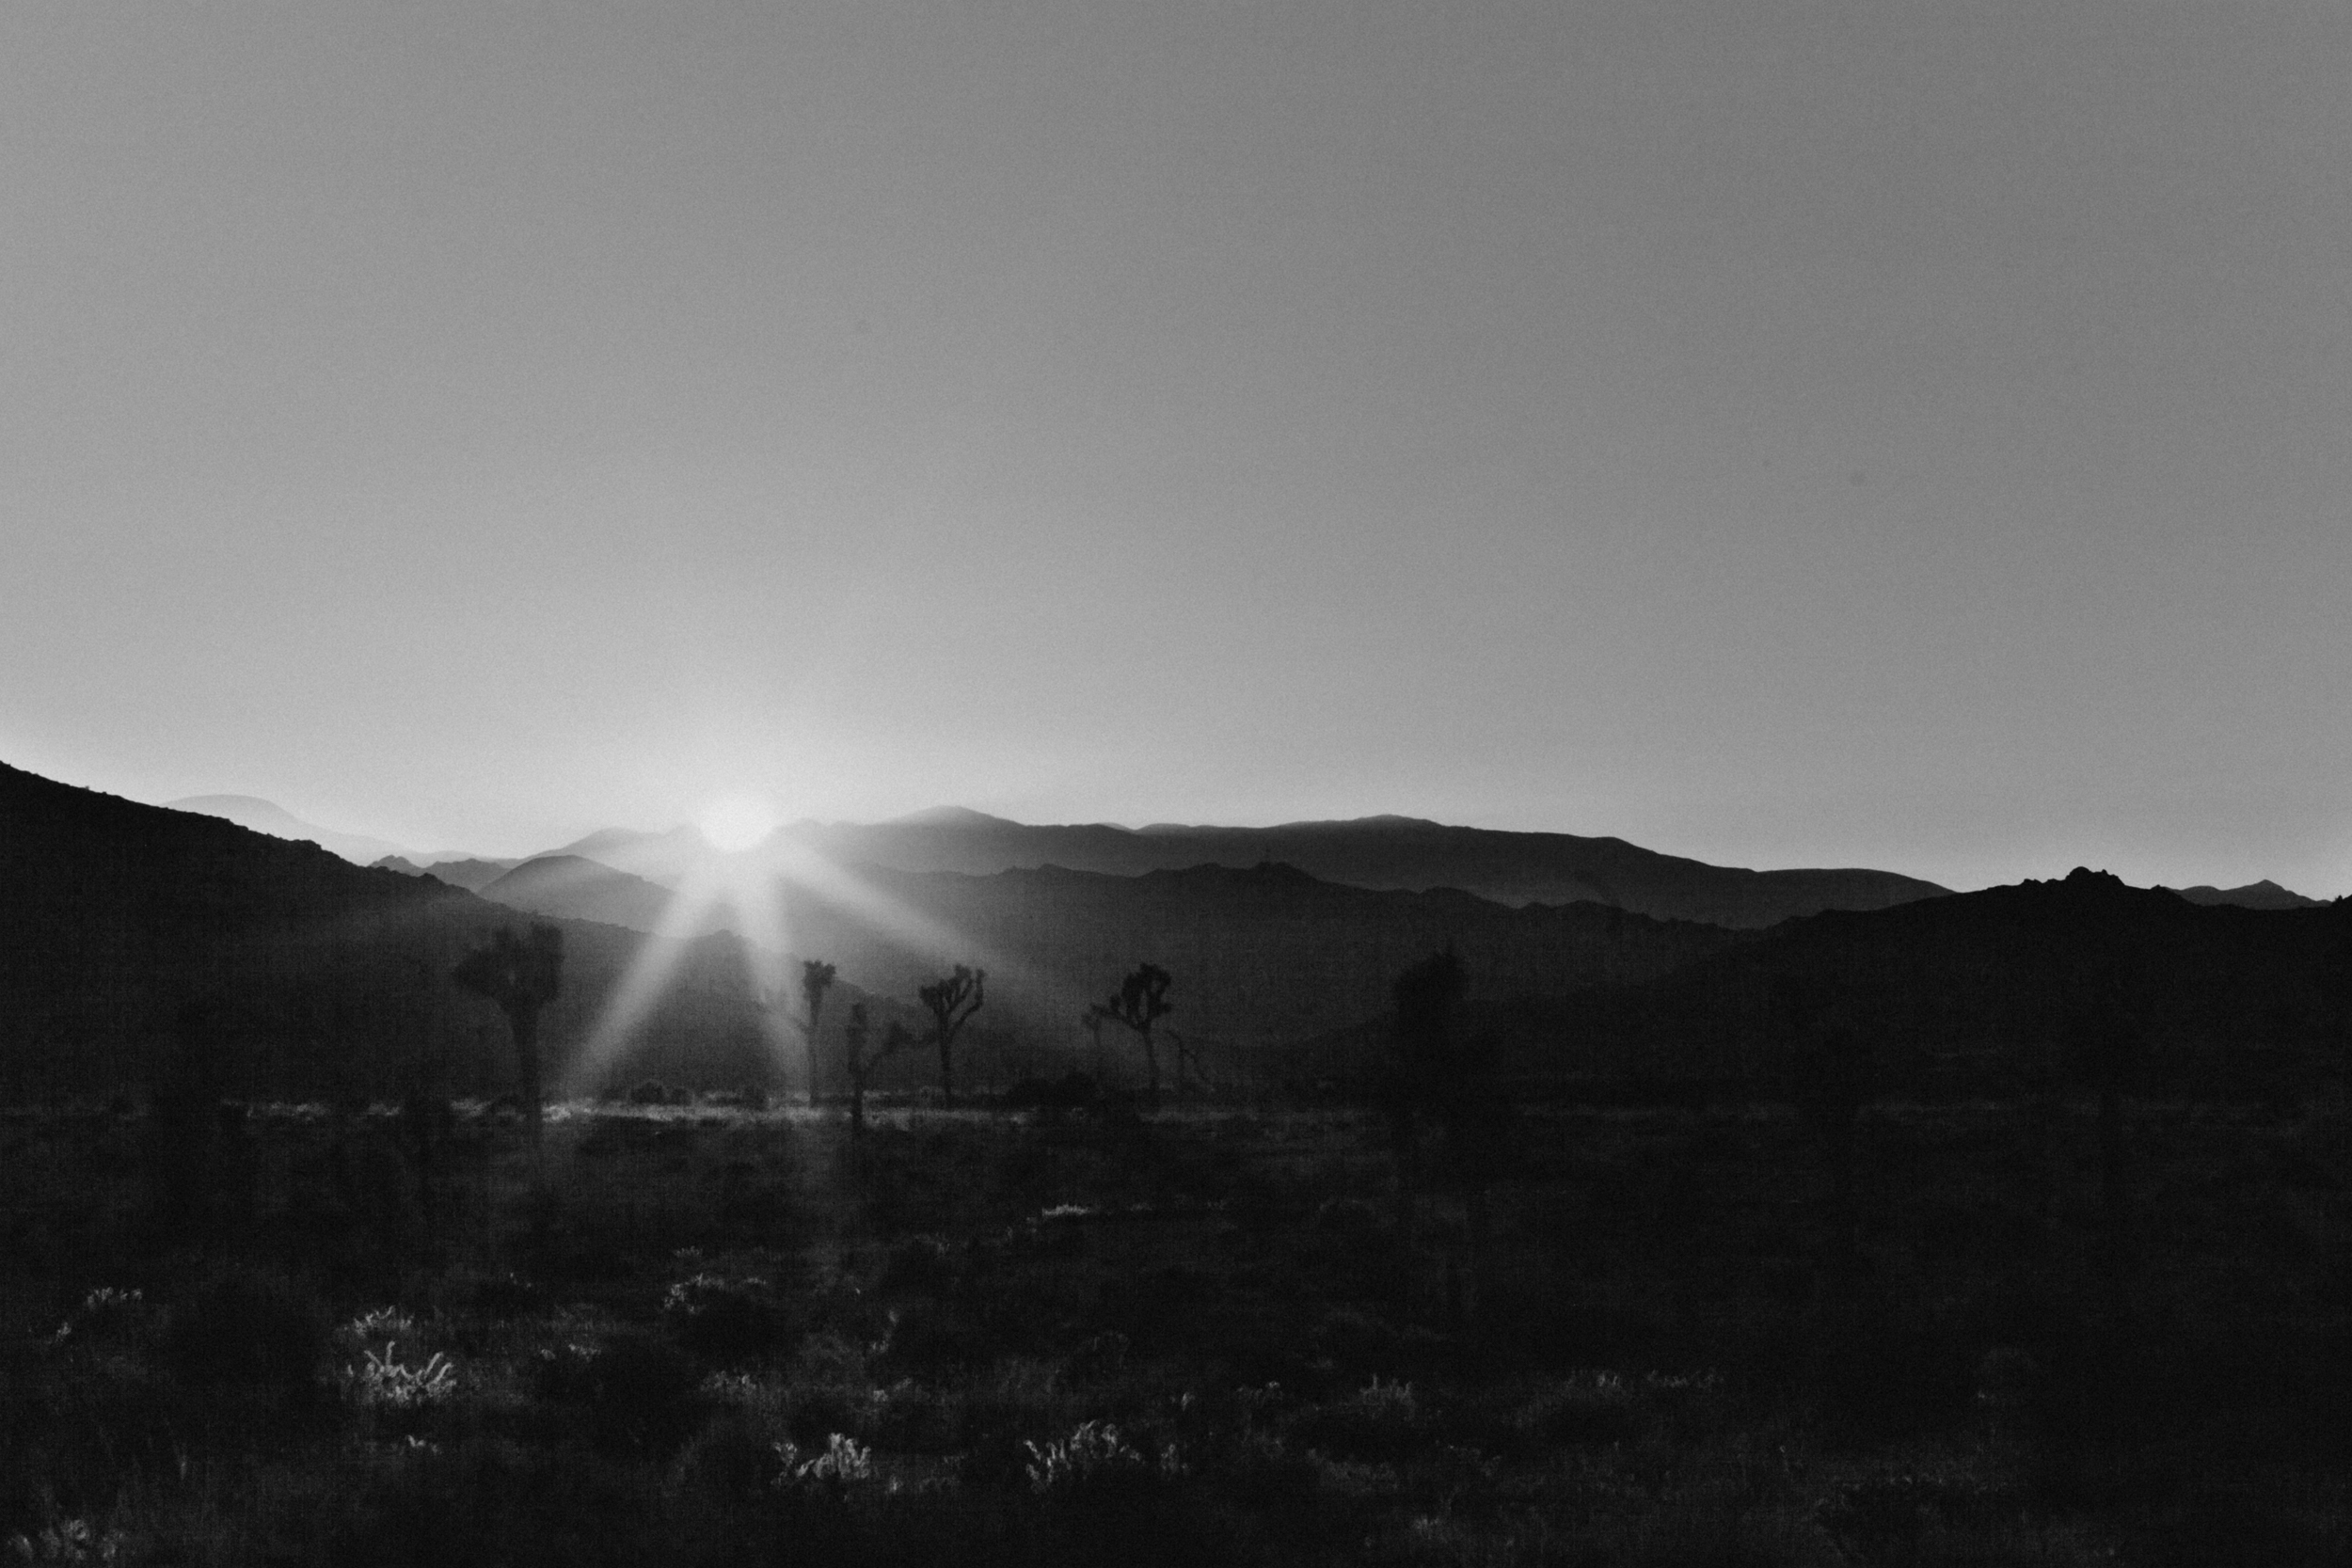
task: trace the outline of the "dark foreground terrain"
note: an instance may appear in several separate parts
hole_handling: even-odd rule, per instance
[[[548,1126],[539,1196],[523,1128],[487,1110],[231,1109],[194,1129],[127,1108],[10,1113],[0,1124],[0,1555],[53,1563],[1261,1562],[1265,1563],[2318,1563],[2345,1559],[2347,1120],[2341,1110],[2130,1101],[2102,1122],[2094,1102],[1876,1104],[1846,1133],[1772,1104],[1638,1111],[1523,1106],[1487,1158],[1437,1169],[1402,1196],[1385,1123],[1359,1111],[885,1112],[857,1148],[833,1112],[567,1106]]]

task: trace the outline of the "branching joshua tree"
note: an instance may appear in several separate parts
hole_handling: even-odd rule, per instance
[[[850,1086],[850,1130],[853,1140],[862,1137],[865,1128],[864,1101],[871,1075],[882,1062],[914,1043],[914,1038],[900,1022],[892,1022],[881,1045],[870,1057],[866,1052],[871,1030],[866,1003],[852,1003],[844,1031],[844,1065]]]
[[[806,1050],[809,1100],[814,1103],[816,1097],[816,1072],[817,1052],[822,1007],[827,993],[835,980],[837,972],[833,963],[817,960],[804,960],[802,965],[800,988],[804,1006],[804,1020],[799,1023]]]
[[[1121,981],[1120,989],[1089,1011],[1089,1016],[1120,1023],[1137,1036],[1146,1059],[1148,1101],[1156,1105],[1159,1093],[1159,1076],[1153,1030],[1156,1021],[1173,1011],[1174,1005],[1165,999],[1172,980],[1168,973],[1147,961]]]
[[[930,1038],[938,1048],[944,1102],[951,1108],[955,1103],[952,1053],[954,1041],[965,1023],[984,1006],[985,971],[958,964],[951,974],[917,988],[918,1000],[934,1020]]]
[[[543,1121],[541,1067],[538,1050],[539,1013],[560,991],[564,935],[558,926],[533,922],[527,937],[517,937],[511,928],[500,927],[486,943],[468,954],[453,972],[453,979],[460,986],[495,1003],[507,1017],[518,1061],[523,1097],[534,1155],[540,1144]]]

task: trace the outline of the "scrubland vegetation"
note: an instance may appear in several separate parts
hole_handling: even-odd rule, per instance
[[[1391,1117],[1353,1107],[871,1108],[858,1141],[838,1111],[582,1102],[550,1107],[537,1164],[521,1117],[485,1105],[380,1107],[50,1108],[0,1120],[9,1269],[0,1309],[0,1544],[32,1563],[1005,1562],[2038,1564],[2340,1561],[2345,1550],[2345,1118],[2341,1109],[2222,1105],[2046,1096],[2036,1101],[1632,1107],[1523,1104],[1476,1124],[1487,1154],[1471,1167],[1425,1133],[1406,1183]]]

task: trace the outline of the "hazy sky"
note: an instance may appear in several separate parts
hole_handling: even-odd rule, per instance
[[[950,800],[1034,820],[1277,820],[1393,811],[1489,826],[1604,833],[1732,864],[1876,864],[1966,886],[2104,864],[2137,881],[2278,879],[2317,895],[2352,886],[2352,5],[2243,4],[1184,1],[292,5],[13,0],[0,37],[0,760],[139,799],[251,792],[321,823],[430,847],[525,851],[606,823],[665,827],[728,788],[767,787],[792,815],[870,818]]]

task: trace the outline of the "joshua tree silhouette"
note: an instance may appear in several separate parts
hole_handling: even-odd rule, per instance
[[[1127,976],[1106,1001],[1090,1009],[1089,1017],[1119,1022],[1136,1035],[1146,1058],[1149,1101],[1156,1105],[1159,1095],[1159,1076],[1153,1030],[1156,1021],[1171,1012],[1175,1006],[1165,999],[1173,979],[1168,973],[1147,961]]]
[[[827,993],[836,977],[836,968],[831,963],[818,960],[804,960],[802,965],[800,987],[804,1005],[805,1016],[801,1027],[806,1048],[809,1098],[813,1104],[816,1097],[816,1071],[817,1051],[822,1006]]]
[[[986,971],[958,964],[951,974],[917,988],[917,998],[933,1018],[931,1039],[938,1047],[944,1103],[951,1107],[955,1104],[952,1053],[955,1038],[971,1017],[984,1005]]]
[[[853,1140],[862,1137],[865,1128],[864,1101],[871,1075],[880,1063],[914,1043],[914,1037],[899,1022],[892,1022],[879,1049],[869,1057],[865,1050],[871,1032],[866,1003],[852,1003],[844,1033],[844,1064],[850,1085],[850,1132]]]
[[[538,1029],[540,1010],[559,994],[564,934],[555,925],[533,923],[527,937],[517,937],[511,928],[500,927],[486,943],[468,954],[452,974],[456,984],[497,1004],[507,1019],[517,1055],[523,1097],[534,1155],[541,1142],[543,1113]]]

